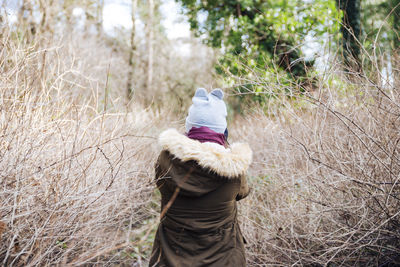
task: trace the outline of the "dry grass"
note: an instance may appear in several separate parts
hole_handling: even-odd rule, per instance
[[[74,48],[74,42],[41,50],[41,44],[30,47],[12,39],[11,35],[3,40],[0,58],[1,77],[0,106],[0,182],[1,186],[0,197],[0,265],[11,266],[106,264],[140,263],[151,248],[149,232],[156,226],[152,221],[157,216],[154,208],[158,204],[152,203],[153,183],[153,163],[157,153],[155,137],[161,124],[158,115],[139,107],[129,113],[112,113],[105,109],[105,78],[119,69],[108,69],[109,59],[98,59],[96,64],[90,64],[90,50]],[[118,99],[110,94],[108,98],[110,110],[114,110]],[[109,85],[118,82],[118,77],[109,81]]]
[[[248,245],[249,266],[267,265],[276,266],[302,265],[309,266],[394,266],[400,263],[400,184],[400,155],[399,140],[400,94],[398,90],[399,80],[394,81],[395,85],[383,87],[374,82],[365,75],[351,77],[351,81],[344,76],[337,76],[338,71],[330,70],[328,79],[317,91],[304,95],[300,101],[289,101],[281,99],[282,108],[268,119],[264,114],[260,114],[236,123],[235,137],[249,141],[255,153],[255,161],[249,178],[254,191],[241,207],[242,221]],[[396,68],[393,77],[398,80],[399,72]]]

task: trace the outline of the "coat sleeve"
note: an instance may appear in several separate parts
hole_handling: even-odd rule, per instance
[[[238,201],[246,197],[247,197],[250,192],[250,189],[249,189],[246,175],[242,175],[240,178],[241,182],[240,184],[240,188],[239,192],[236,197],[236,201]]]
[[[155,180],[157,181],[162,175],[162,170],[160,164],[160,158],[162,153],[160,153],[160,155],[158,157],[154,167],[155,167]]]
[[[171,191],[175,190],[176,186],[177,185],[173,182],[169,173],[170,168],[168,166],[168,154],[166,151],[162,151],[159,156],[155,164],[155,178],[156,184],[159,190],[162,187],[166,188],[170,191]]]
[[[166,155],[165,151],[162,151],[159,156],[155,164],[155,179],[157,186],[158,187],[159,187],[165,184],[167,176],[168,176],[168,171],[165,167],[165,159]]]

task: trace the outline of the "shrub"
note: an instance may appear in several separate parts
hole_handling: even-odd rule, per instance
[[[247,140],[254,150],[254,163],[249,177],[254,191],[241,207],[242,221],[248,245],[250,266],[270,264],[276,266],[302,265],[311,266],[392,266],[400,264],[400,188],[399,183],[400,171],[399,122],[400,110],[400,95],[397,89],[399,85],[399,71],[394,68],[392,84],[379,85],[366,74],[351,77],[331,68],[327,73],[327,78],[315,92],[297,96],[297,100],[280,99],[280,105],[269,117],[262,113],[235,123],[234,137]]]

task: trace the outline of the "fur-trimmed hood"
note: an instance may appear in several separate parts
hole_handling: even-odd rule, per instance
[[[196,140],[191,139],[174,129],[168,129],[160,134],[158,141],[163,150],[167,150],[176,157],[183,161],[195,160],[200,166],[207,168],[222,176],[233,178],[245,174],[252,161],[252,152],[249,146],[244,143],[237,143],[231,144],[229,148],[224,148],[223,146],[209,142],[202,143]]]

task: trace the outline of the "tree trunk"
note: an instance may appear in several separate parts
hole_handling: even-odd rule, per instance
[[[97,21],[96,25],[97,33],[99,36],[102,35],[103,31],[102,25],[103,21],[103,16],[104,0],[98,0],[97,7],[97,12],[96,17],[97,15]]]
[[[129,69],[128,74],[127,89],[127,93],[128,101],[132,99],[134,93],[133,76],[135,68],[135,60],[136,50],[135,37],[136,31],[135,24],[136,18],[137,0],[132,0],[132,6],[131,10],[132,16],[131,14],[132,22],[132,27],[130,39],[130,44],[131,46],[129,54]]]
[[[24,0],[22,4],[21,9],[19,12],[19,22],[25,34],[28,43],[31,42],[33,38],[36,33],[36,25],[33,19],[33,11],[32,4],[34,4],[34,1],[26,0]]]
[[[394,33],[393,43],[394,47],[397,51],[400,51],[399,49],[400,47],[400,0],[391,0],[390,10],[389,12],[393,11],[392,12],[392,25]]]
[[[45,29],[48,24],[47,23],[47,14],[48,16],[47,4],[42,0],[40,0],[39,3],[40,8],[42,15],[41,21],[40,23],[40,27],[42,31],[43,31],[47,30]]]
[[[360,70],[361,66],[360,53],[361,49],[361,45],[359,41],[361,34],[361,4],[360,0],[336,0],[340,9],[343,10],[343,14],[341,30],[343,39],[342,41],[343,47],[343,54],[344,64],[348,67],[353,69]]]
[[[147,81],[146,86],[147,92],[151,92],[152,90],[153,74],[153,51],[154,31],[154,0],[150,0],[148,1],[149,7],[148,5],[149,10],[148,25],[148,58],[147,77]]]
[[[41,33],[45,32],[49,32],[54,33],[54,25],[56,24],[55,17],[59,10],[59,8],[58,4],[53,1],[55,0],[39,0],[39,7],[40,11],[42,14],[40,25],[40,29]]]

